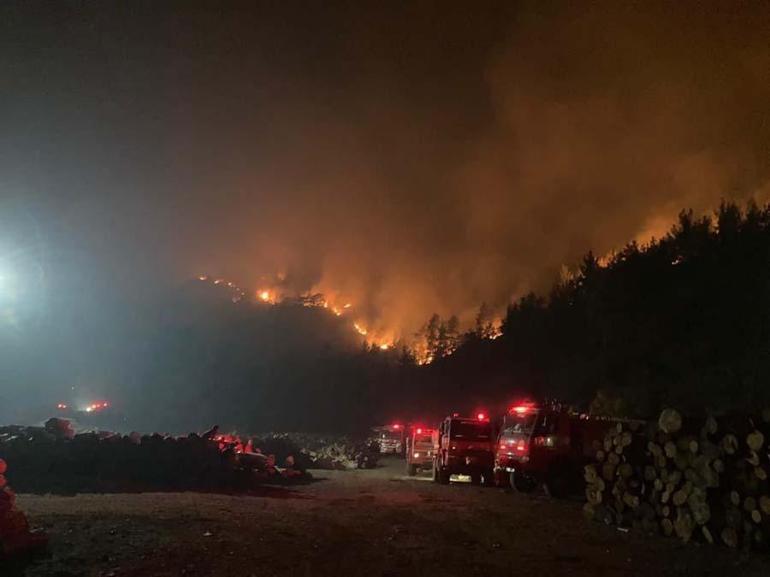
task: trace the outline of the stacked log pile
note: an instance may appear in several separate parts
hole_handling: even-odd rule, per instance
[[[603,440],[595,443],[595,461],[584,468],[586,500],[584,509],[588,517],[610,524],[676,537],[685,542],[696,540],[712,544],[720,543],[732,548],[770,550],[770,445],[770,410],[757,417],[708,418],[701,420],[686,420],[674,409],[665,409],[656,423],[617,423],[611,426]]]
[[[145,435],[134,433],[123,435],[101,432],[76,433],[66,419],[51,419],[42,427],[9,426],[0,428],[0,457],[14,463],[14,484],[19,491],[40,493],[49,492],[63,493],[166,490],[246,490],[260,483],[293,483],[311,480],[307,469],[351,469],[360,466],[361,456],[367,448],[347,437],[335,437],[301,434],[269,434],[251,437],[220,433],[218,427],[201,435],[193,433],[183,438],[157,434]],[[366,463],[376,463],[376,458],[369,455]]]
[[[14,493],[8,485],[6,479],[7,466],[4,460],[0,458],[0,561],[22,553],[34,550],[45,546],[47,542],[46,536],[42,533],[31,531],[26,516],[16,506]]]
[[[194,433],[184,437],[154,435],[93,433],[70,434],[65,427],[0,427],[0,457],[13,464],[12,481],[18,491],[40,493],[52,492],[57,493],[171,490],[246,491],[264,482],[279,483],[300,481],[307,477],[293,461],[277,463],[274,455],[262,454],[256,450],[248,456],[238,453],[232,445],[226,445]]]

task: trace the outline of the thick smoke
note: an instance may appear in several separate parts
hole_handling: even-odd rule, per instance
[[[232,265],[237,272],[284,269],[296,289],[338,292],[359,305],[366,320],[409,335],[432,313],[459,314],[467,323],[483,300],[501,311],[513,296],[549,285],[563,265],[572,265],[587,249],[603,255],[631,240],[663,235],[681,209],[711,210],[724,198],[765,198],[768,192],[770,129],[770,52],[767,48],[768,5],[730,7],[703,4],[667,6],[610,2],[548,8],[528,2],[505,14],[505,25],[484,41],[486,20],[472,22],[470,31],[448,16],[446,54],[426,45],[409,32],[396,32],[396,38],[365,39],[371,28],[351,33],[348,57],[361,66],[372,65],[371,79],[346,70],[340,92],[323,90],[328,107],[317,104],[313,92],[278,109],[284,122],[271,124],[271,158],[238,178],[244,194],[224,210],[223,218],[248,204],[253,217],[249,231],[239,230],[237,238],[247,245]],[[477,50],[469,56],[458,56],[465,45]],[[451,63],[432,63],[434,57]]]
[[[710,210],[723,198],[766,198],[770,173],[770,51],[767,44],[770,16],[767,3],[611,2],[572,3],[506,2],[456,10],[434,4],[329,7],[277,3],[234,11],[149,6],[26,18],[16,14],[5,21],[20,31],[15,51],[5,51],[20,79],[7,126],[18,136],[7,157],[14,180],[49,197],[61,232],[77,254],[96,254],[91,264],[117,285],[141,292],[148,276],[179,279],[203,273],[230,278],[252,290],[270,283],[290,292],[321,291],[355,305],[356,315],[370,327],[392,336],[412,334],[432,313],[457,314],[467,323],[483,301],[502,311],[510,299],[531,289],[541,290],[589,249],[601,255],[631,240],[663,234],[680,209]],[[39,42],[32,61],[22,42]]]

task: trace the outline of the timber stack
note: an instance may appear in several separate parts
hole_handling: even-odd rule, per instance
[[[678,538],[684,542],[695,540],[711,544],[720,543],[731,548],[770,550],[770,457],[770,410],[764,410],[761,416],[716,418],[712,416],[699,420],[684,419],[675,409],[664,409],[655,423],[617,423],[609,429],[603,440],[594,444],[595,460],[584,468],[586,500],[584,511],[588,517],[605,523]]]

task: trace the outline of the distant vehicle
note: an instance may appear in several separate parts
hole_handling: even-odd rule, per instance
[[[449,483],[451,475],[458,474],[470,475],[472,484],[479,484],[483,480],[485,484],[492,485],[494,481],[494,448],[495,438],[489,418],[483,413],[479,413],[476,418],[461,417],[456,414],[445,418],[433,433],[434,454],[433,459],[433,481],[444,484]]]
[[[408,476],[415,476],[419,470],[431,470],[433,463],[434,446],[433,445],[433,429],[420,426],[413,426],[409,435],[406,439],[406,466]]]
[[[590,461],[593,440],[602,439],[607,429],[614,421],[603,419],[587,418],[571,413],[565,408],[559,405],[540,406],[533,403],[521,403],[510,408],[504,418],[497,442],[495,458],[495,471],[498,482],[506,482],[519,491],[530,492],[542,483],[548,492],[555,496],[563,496],[578,490],[581,485],[582,467]]]
[[[404,427],[400,424],[395,424],[382,426],[372,429],[372,440],[376,441],[382,454],[403,454],[404,450]]]

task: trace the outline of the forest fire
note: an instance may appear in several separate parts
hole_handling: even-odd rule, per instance
[[[461,336],[457,327],[457,321],[454,317],[443,323],[435,314],[412,342],[403,343],[418,365],[427,365],[432,363],[436,358],[450,356],[456,349]],[[286,297],[276,288],[260,288],[253,293],[255,302],[272,305],[292,303],[300,304],[304,307],[325,309],[336,317],[347,316],[354,307],[353,303],[319,293],[308,293],[293,297]],[[401,340],[391,331],[373,330],[365,325],[362,320],[356,320],[350,325],[355,332],[364,339],[365,344],[373,350],[385,352],[393,350]],[[211,282],[215,285],[234,290],[235,295],[231,299],[234,304],[240,302],[246,293],[235,283],[222,278],[215,278],[208,275],[200,275],[196,278],[202,282]],[[486,321],[481,330],[477,329],[478,337],[487,340],[494,340],[502,335],[500,319]],[[440,351],[433,350],[429,343],[437,344],[441,340]]]

